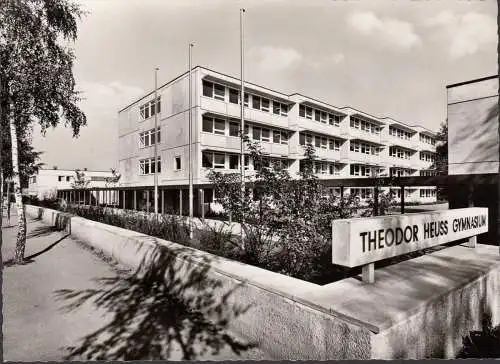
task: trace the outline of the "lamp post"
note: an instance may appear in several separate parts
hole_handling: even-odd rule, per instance
[[[241,128],[240,132],[241,136],[241,148],[240,163],[241,185],[241,213],[240,230],[241,240],[243,244],[243,234],[244,212],[243,206],[244,202],[245,194],[245,181],[244,164],[245,160],[244,155],[244,145],[245,127],[244,118],[244,17],[245,9],[241,7],[240,12],[240,55],[241,77],[240,102],[240,106]]]
[[[189,95],[189,142],[188,140],[189,147],[188,160],[189,158],[188,165],[189,191],[189,217],[190,237],[192,238],[193,228],[192,230],[193,208],[193,184],[192,161],[192,49],[195,45],[193,43],[189,43],[189,85],[188,89]]]
[[[155,69],[155,81],[154,104],[155,108],[154,131],[155,138],[154,151],[154,208],[155,214],[158,214],[158,152],[157,148],[158,140],[158,135],[157,131],[158,127],[157,122],[158,124],[158,108],[157,85],[157,74],[159,69],[157,66]]]

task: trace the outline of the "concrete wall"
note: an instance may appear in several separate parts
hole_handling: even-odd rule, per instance
[[[374,285],[366,285],[354,277],[321,286],[181,246],[174,243],[76,217],[71,217],[71,234],[122,263],[137,268],[143,259],[151,259],[156,243],[176,253],[173,271],[182,284],[190,272],[208,267],[205,278],[215,280],[222,286],[211,294],[229,309],[236,304],[248,308],[244,314],[230,321],[230,328],[252,341],[276,359],[379,359],[443,357],[450,358],[460,349],[462,337],[472,330],[481,329],[481,317],[488,312],[494,326],[500,322],[500,256],[498,248],[480,245],[475,249],[456,246],[376,270]],[[27,206],[27,214],[37,217],[42,210],[41,218],[50,224],[56,211]],[[191,290],[186,295],[201,294]]]
[[[498,158],[499,154],[498,147],[498,77],[477,82],[447,88],[448,108],[448,141],[449,175],[479,173],[498,173]]]

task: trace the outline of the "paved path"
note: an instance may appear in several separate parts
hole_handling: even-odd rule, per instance
[[[90,301],[85,301],[69,312],[61,309],[71,301],[58,300],[55,294],[56,290],[67,289],[79,291],[86,289],[96,289],[100,287],[93,279],[103,277],[114,278],[123,276],[114,264],[110,264],[63,232],[56,231],[39,221],[28,218],[28,237],[25,256],[30,257],[30,262],[24,265],[8,265],[4,267],[3,278],[3,345],[4,361],[62,361],[68,352],[65,347],[82,347],[82,337],[90,334],[112,322],[117,323],[117,312],[125,313],[130,312],[125,308],[129,302],[118,297],[108,311]],[[129,353],[139,352],[145,354],[131,354],[142,356],[146,359],[157,346],[153,338],[165,321],[172,327],[182,326],[189,327],[185,322],[177,322],[174,314],[162,312],[158,321],[147,326],[150,331],[140,332],[141,318],[126,318],[137,322],[126,327],[131,328],[132,333],[121,333],[122,337],[129,335],[127,339],[120,339],[104,348],[98,346],[103,341],[86,342],[101,352],[108,352],[121,349]],[[259,349],[250,349],[239,355],[234,352],[226,345],[218,355],[208,353],[196,358],[200,360],[223,360],[264,359],[268,358]],[[2,231],[3,237],[2,256],[5,263],[14,257],[16,227],[8,227],[4,218]],[[179,360],[183,358],[183,351],[172,339],[168,344],[172,349],[169,360]],[[202,349],[204,344],[194,342],[191,347],[196,351]],[[139,314],[147,314],[151,316],[146,303],[146,309],[138,310]],[[108,330],[104,334],[110,336],[116,333]],[[130,339],[130,334],[134,334],[134,339]],[[16,221],[13,215],[12,222]],[[77,356],[72,359],[81,359]]]

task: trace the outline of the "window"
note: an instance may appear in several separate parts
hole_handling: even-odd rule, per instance
[[[229,125],[229,136],[239,137],[239,125],[238,123],[230,122]]]
[[[358,165],[350,165],[350,175],[355,176],[359,176],[360,174],[360,166]]]
[[[239,169],[239,155],[230,154],[229,157],[229,169],[236,170],[234,169]]]
[[[328,139],[323,137],[321,139],[321,148],[326,149],[327,149],[328,145]]]
[[[275,101],[273,101],[273,113],[277,115],[286,116],[287,116],[288,110],[288,105]],[[300,105],[299,110],[299,115],[300,113],[300,107],[303,107],[303,105]]]
[[[161,138],[160,135],[160,126],[159,128],[158,126],[156,134],[153,129],[151,129],[147,131],[140,133],[140,148],[143,148],[151,146],[155,144],[155,140],[159,143]]]
[[[180,156],[176,156],[175,159],[175,170],[181,170],[181,158]]]
[[[202,131],[212,133],[213,131],[213,119],[205,116],[203,116],[202,127]]]
[[[267,112],[269,112],[270,104],[270,100],[265,98],[262,98],[261,110]]]
[[[207,168],[211,168],[224,169],[225,167],[225,155],[224,153],[220,153],[210,152],[205,151],[203,152],[202,153],[202,167]]]
[[[146,158],[148,159],[143,159],[139,161],[140,167],[140,174],[143,175],[154,174],[155,172],[155,167],[154,158]],[[161,157],[158,157],[156,166],[159,174],[161,171]]]
[[[315,147],[318,148],[320,147],[321,143],[321,138],[317,136],[315,136]]]
[[[140,109],[140,115],[143,120],[147,119],[152,116],[153,116],[161,111],[161,97],[157,97],[157,99],[156,103],[152,100],[140,106],[139,111]]]
[[[225,135],[225,120],[216,118],[206,117],[208,116],[203,116],[202,123],[202,131],[216,134],[221,135]]]
[[[69,182],[70,180],[70,176],[66,176],[66,182]],[[36,177],[32,177],[34,178],[34,182],[36,182]]]
[[[323,123],[327,123],[327,113],[322,111],[321,114],[321,122]]]
[[[300,106],[299,104],[299,116],[301,117],[305,117],[305,106],[301,104]]]
[[[337,126],[338,128],[340,121],[340,115],[328,114],[329,124],[333,126]]]
[[[244,106],[247,107],[248,107],[249,103],[249,95],[250,94],[244,93]]]
[[[320,121],[321,117],[321,112],[319,110],[315,110],[315,121]]]
[[[63,178],[63,176],[58,176],[58,181],[61,182]]]
[[[299,133],[299,144],[301,145],[305,145],[305,134],[301,133]]]
[[[288,132],[284,131],[281,131],[281,144],[288,144]]]
[[[261,138],[261,128],[256,127],[252,127],[252,139],[255,140],[259,141]]]
[[[223,101],[225,100],[225,86],[219,84],[215,84],[204,80],[203,83],[203,96],[214,98]]]
[[[207,81],[203,81],[203,96],[209,97],[213,97],[213,83]]]
[[[260,110],[261,106],[261,98],[257,96],[253,95],[252,98],[252,106],[255,110],[256,109]]]
[[[313,109],[309,107],[306,107],[305,112],[305,116],[307,119],[311,119],[312,121],[312,115]]]
[[[262,129],[262,133],[261,138],[262,141],[269,142],[270,140],[270,130],[268,129]]]
[[[225,135],[225,121],[221,119],[214,119],[214,134],[223,135]]]
[[[339,151],[340,149],[340,141],[338,140],[333,139],[329,139],[329,148],[330,150]]]
[[[34,177],[33,175],[32,179],[32,183],[36,183],[37,180],[35,175]]]
[[[239,104],[239,91],[233,89],[229,89],[229,101],[230,103]]]
[[[276,130],[274,130],[273,133],[273,141],[274,143],[278,143],[278,145],[281,141],[281,132]]]
[[[213,153],[209,152],[202,152],[202,167],[207,168],[213,168]]]
[[[223,85],[215,84],[214,85],[214,98],[219,100],[224,101],[225,99],[225,88]]]

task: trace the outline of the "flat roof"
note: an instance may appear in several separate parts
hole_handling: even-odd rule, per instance
[[[498,75],[495,75],[491,76],[475,79],[458,83],[447,85],[446,88],[450,88],[464,85],[472,83],[479,82],[492,79],[497,78],[500,76]]]

